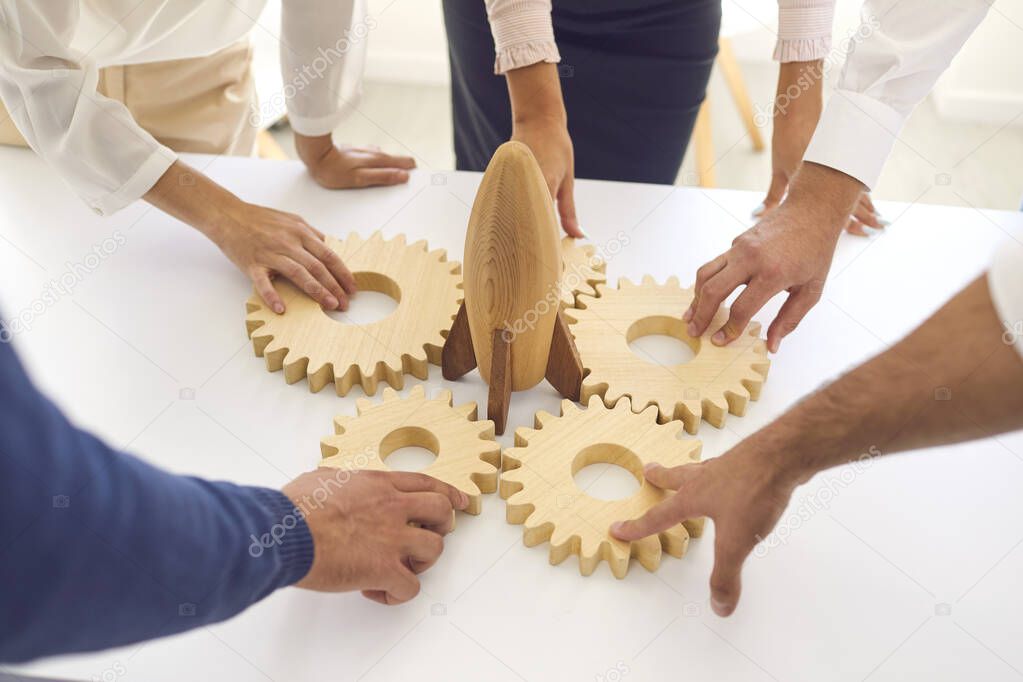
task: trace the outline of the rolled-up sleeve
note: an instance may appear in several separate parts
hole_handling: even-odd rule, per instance
[[[176,155],[139,126],[123,105],[97,93],[99,68],[86,54],[79,54],[70,48],[79,15],[78,2],[67,0],[48,0],[44,3],[25,0],[1,0],[0,5],[0,95],[13,122],[27,142],[94,211],[104,215],[113,213],[137,200],[150,189],[176,159]]]
[[[832,94],[804,156],[804,160],[828,166],[854,177],[869,188],[874,187],[906,120],[918,103],[925,98],[967,39],[983,19],[989,8],[988,0],[958,0],[954,2],[932,2],[928,0],[868,0],[864,4],[860,28],[847,44],[848,54],[836,91]]]
[[[363,0],[285,0],[283,4],[281,54],[283,94],[287,104],[290,125],[300,135],[319,136],[331,133],[355,106],[361,94],[367,42],[377,23],[375,18],[367,14]]]
[[[495,73],[503,74],[510,70],[520,68],[541,62],[560,63],[560,55],[555,41],[551,14],[552,5],[550,0],[486,0],[486,8],[495,46]]]
[[[835,0],[778,0],[778,37],[774,53],[774,59],[781,62],[797,62],[821,60],[827,56],[831,49]]]

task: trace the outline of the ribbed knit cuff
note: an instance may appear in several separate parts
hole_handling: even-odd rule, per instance
[[[279,491],[267,488],[250,488],[257,499],[267,511],[270,522],[269,532],[273,541],[266,550],[275,552],[280,560],[280,568],[276,587],[291,585],[303,578],[312,567],[314,555],[314,543],[310,530],[303,517],[293,501]]]

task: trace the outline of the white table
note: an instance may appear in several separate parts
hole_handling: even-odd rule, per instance
[[[46,661],[19,670],[41,675],[126,680],[555,680],[678,679],[755,680],[1016,679],[1023,668],[1023,590],[1017,577],[1023,572],[1023,438],[1017,435],[880,461],[862,472],[832,471],[800,489],[789,512],[800,515],[786,540],[746,565],[743,601],[733,619],[719,620],[706,606],[714,530],[692,543],[684,560],[667,557],[655,575],[634,564],[626,580],[614,580],[606,566],[584,579],[574,556],[558,567],[548,565],[546,547],[524,548],[519,527],[505,523],[503,501],[488,495],[481,517],[461,516],[440,563],[423,577],[423,594],[408,605],[387,609],[355,595],[323,595],[284,589],[227,622],[136,647]],[[0,163],[0,305],[8,318],[21,312],[76,263],[92,262],[70,293],[45,304],[14,344],[40,385],[82,425],[170,470],[275,487],[315,464],[334,415],[353,412],[358,389],[343,400],[327,389],[316,395],[265,370],[244,334],[243,305],[250,285],[205,237],[142,204],[103,220],[93,215],[28,152],[1,150]],[[894,225],[874,240],[842,237],[824,300],[785,343],[759,401],[720,431],[704,423],[699,433],[706,458],[717,455],[776,416],[816,385],[897,339],[983,269],[994,247],[1008,234],[1023,241],[1023,218],[1017,214],[892,203],[881,206]],[[247,199],[299,213],[326,232],[407,233],[460,258],[466,224],[478,174],[415,172],[408,187],[332,193],[315,187],[298,164],[195,156],[190,161]],[[761,197],[755,193],[582,181],[576,190],[583,225],[598,245],[624,232],[631,243],[610,260],[609,277],[677,274],[687,284],[700,264],[727,247]],[[557,412],[558,398],[546,384],[514,396],[509,425],[529,424],[538,408]],[[475,373],[452,386],[457,401],[485,402],[485,388]],[[124,242],[100,260],[85,257],[110,237]],[[439,368],[431,368],[429,387],[442,385]],[[758,318],[768,322],[780,303],[777,299]]]

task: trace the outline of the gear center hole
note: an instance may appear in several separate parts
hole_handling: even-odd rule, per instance
[[[691,337],[686,330],[686,323],[680,318],[661,316],[651,316],[635,321],[628,329],[626,337],[630,350],[639,358],[649,363],[664,366],[678,366],[692,361],[700,349],[700,339]]]
[[[408,426],[394,430],[382,439],[379,448],[380,459],[391,469],[397,471],[419,472],[430,466],[435,460],[439,452],[439,443],[436,437],[427,430],[420,427]]]
[[[401,290],[396,282],[384,274],[366,271],[353,273],[358,289],[355,295],[350,298],[348,311],[324,311],[327,316],[340,323],[362,326],[378,322],[386,318],[396,310],[401,299]]]
[[[620,500],[630,497],[639,491],[644,481],[642,462],[634,452],[618,444],[594,444],[583,449],[574,457],[572,469],[574,481],[579,490],[594,498],[607,501]]]

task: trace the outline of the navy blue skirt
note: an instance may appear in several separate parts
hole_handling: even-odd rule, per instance
[[[559,69],[574,147],[577,177],[670,184],[675,181],[706,87],[716,55],[721,15],[721,0],[553,0],[553,25],[562,60]],[[457,169],[483,171],[495,149],[511,136],[510,104],[504,77],[493,75],[494,47],[483,0],[443,0],[449,47]]]

